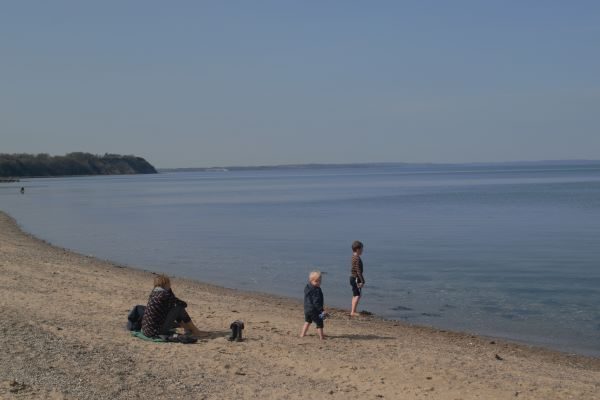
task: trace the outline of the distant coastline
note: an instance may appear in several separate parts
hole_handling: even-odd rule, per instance
[[[47,154],[0,154],[0,182],[14,182],[23,177],[47,177],[93,175],[153,174],[157,173],[156,168],[143,158],[132,155],[104,154],[103,156],[80,152],[75,152],[60,156],[51,156]]]
[[[541,160],[539,161],[524,161],[490,162],[454,163],[416,163],[394,162],[362,163],[317,163],[295,164],[282,164],[250,166],[223,166],[201,167],[159,168],[158,173],[179,172],[218,172],[241,171],[264,170],[285,170],[308,169],[329,169],[362,168],[397,167],[416,168],[453,168],[469,166],[472,167],[498,167],[502,166],[509,167],[531,167],[544,165],[545,166],[564,166],[568,165],[577,166],[600,166],[600,160]]]

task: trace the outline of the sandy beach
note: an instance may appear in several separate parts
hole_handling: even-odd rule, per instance
[[[147,342],[131,337],[125,326],[127,313],[134,304],[145,304],[152,285],[152,273],[128,268],[52,246],[21,231],[15,221],[0,212],[0,290],[2,346],[0,353],[0,399],[128,399],[145,398],[178,399],[511,399],[600,399],[600,359],[573,355],[465,334],[414,326],[367,316],[351,321],[344,310],[334,310],[324,326],[328,339],[322,342],[317,339],[313,327],[306,338],[297,337],[303,322],[302,305],[299,301],[262,294],[243,292],[178,278],[173,279],[173,288],[177,296],[187,301],[189,313],[200,329],[209,333],[206,338],[193,345]],[[230,321],[244,319],[246,340],[240,344],[226,341]]]

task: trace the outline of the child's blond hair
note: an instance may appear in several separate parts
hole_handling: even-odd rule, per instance
[[[319,271],[311,271],[309,275],[309,281],[315,281],[321,279],[322,273]]]

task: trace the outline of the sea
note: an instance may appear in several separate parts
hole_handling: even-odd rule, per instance
[[[349,284],[351,242],[361,240],[365,246],[363,257],[366,284],[359,308],[385,318],[515,341],[580,354],[600,356],[600,163],[531,163],[515,164],[307,166],[233,170],[173,171],[150,175],[106,176],[24,179],[18,183],[0,183],[0,209],[13,216],[24,230],[61,247],[133,267],[190,278],[232,288],[275,294],[301,299],[309,271],[322,270],[326,305],[349,309],[352,294]],[[150,282],[138,283],[147,288]]]

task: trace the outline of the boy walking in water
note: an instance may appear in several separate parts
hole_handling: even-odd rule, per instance
[[[363,264],[360,256],[362,255],[364,246],[362,242],[358,241],[354,241],[352,244],[352,249],[353,253],[351,261],[351,270],[350,283],[353,295],[350,317],[358,316],[357,307],[361,297],[362,288],[365,284],[365,280],[363,274]]]
[[[324,339],[323,328],[324,326],[323,319],[325,315],[323,294],[320,287],[322,278],[320,271],[312,271],[309,276],[309,281],[304,290],[304,302],[305,322],[301,331],[300,337],[304,337],[313,321],[316,324],[319,337],[322,341]]]

